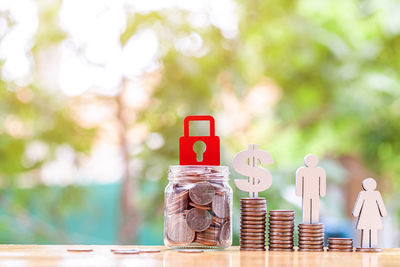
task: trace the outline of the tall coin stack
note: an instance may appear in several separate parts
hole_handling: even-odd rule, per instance
[[[353,240],[350,238],[329,238],[328,241],[328,251],[333,252],[353,252]]]
[[[267,209],[266,202],[265,198],[242,198],[240,202],[241,204],[241,218],[240,241],[240,250],[259,251],[266,251],[266,215]]]
[[[299,241],[298,239],[299,245],[299,251],[324,251],[324,226],[321,222],[317,224],[299,224],[298,228],[299,234],[298,232]]]
[[[294,223],[295,215],[294,211],[288,210],[270,210],[269,213],[269,251],[294,251]]]

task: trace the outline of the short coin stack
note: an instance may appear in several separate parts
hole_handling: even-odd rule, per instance
[[[261,251],[265,251],[266,241],[266,214],[267,210],[265,198],[242,198],[240,202],[241,202],[241,219],[240,242],[240,250]]]
[[[294,223],[295,215],[294,211],[288,210],[270,210],[269,213],[269,233],[268,231],[269,239],[269,251],[294,251]]]
[[[329,238],[328,241],[328,251],[333,252],[352,252],[353,250],[353,240],[350,238]]]
[[[298,232],[299,251],[324,251],[324,226],[321,222],[317,224],[299,224],[298,228],[299,234]]]

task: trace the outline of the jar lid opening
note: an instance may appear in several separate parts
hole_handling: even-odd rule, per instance
[[[229,166],[219,166],[197,165],[174,165],[169,167],[168,178],[170,180],[180,179],[191,180],[218,180],[229,181]]]

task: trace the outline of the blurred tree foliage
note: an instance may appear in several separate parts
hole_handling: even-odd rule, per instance
[[[55,158],[57,148],[66,145],[78,152],[88,152],[95,134],[94,130],[82,128],[72,118],[67,108],[65,99],[57,92],[50,92],[42,89],[35,79],[27,86],[20,87],[17,82],[7,82],[1,77],[0,82],[0,179],[1,183],[0,196],[0,214],[1,243],[34,243],[53,242],[64,243],[68,242],[68,234],[63,232],[65,220],[71,211],[80,207],[83,200],[83,189],[77,186],[55,187],[47,187],[40,182],[40,167],[45,163]],[[48,10],[41,10],[39,18],[40,29],[31,52],[35,56],[38,50],[50,44],[58,44],[62,39],[63,33],[57,24],[58,5],[51,5]],[[36,161],[30,161],[25,152],[31,143],[46,144],[48,150],[44,158]],[[13,21],[8,13],[2,13],[1,16],[5,16],[11,27],[13,27]],[[34,69],[33,77],[36,77],[38,69]],[[3,64],[0,60],[0,72]]]
[[[167,167],[178,163],[178,139],[183,133],[183,118],[189,114],[216,114],[218,131],[222,138],[223,164],[229,165],[233,154],[247,147],[247,143],[257,143],[275,157],[274,186],[267,193],[271,207],[291,206],[277,188],[285,188],[294,183],[293,172],[302,162],[304,155],[310,152],[335,159],[348,155],[359,155],[367,167],[386,180],[386,192],[400,190],[400,180],[396,178],[400,171],[400,88],[399,83],[400,53],[400,25],[395,26],[395,7],[399,8],[398,1],[320,1],[314,0],[296,1],[288,0],[282,1],[240,0],[236,2],[239,23],[237,36],[228,36],[213,24],[200,27],[191,26],[191,12],[178,9],[168,9],[145,13],[129,13],[126,30],[120,36],[122,47],[135,34],[141,30],[151,28],[157,33],[160,45],[160,69],[150,75],[160,75],[161,79],[152,92],[152,103],[140,112],[136,123],[145,123],[151,132],[161,133],[165,141],[164,146],[155,151],[146,146],[139,154],[131,155],[131,159],[141,159],[145,167],[138,173],[131,174],[140,186],[135,200],[142,215],[142,227],[154,227],[161,234],[162,228],[163,189],[167,183]],[[2,178],[2,205],[9,217],[25,213],[34,196],[19,195],[15,189],[22,174],[40,168],[41,161],[32,166],[25,166],[22,160],[26,145],[33,140],[41,140],[54,148],[61,144],[68,144],[78,151],[88,151],[94,136],[92,131],[80,127],[70,119],[68,111],[58,95],[45,92],[33,82],[29,87],[34,95],[32,102],[25,103],[18,100],[18,86],[1,81],[0,114],[2,121],[10,115],[16,116],[32,129],[30,137],[17,138],[2,130],[0,134],[0,174]],[[66,36],[57,26],[57,8],[40,12],[41,23],[32,53],[49,43],[57,44]],[[62,205],[67,210],[74,205],[62,197],[70,194],[75,196],[77,188],[63,188],[55,204],[46,187],[36,186],[44,205]],[[176,48],[176,39],[194,34],[201,37],[201,50],[193,53],[181,51]],[[252,105],[263,97],[271,98],[261,105]],[[225,128],[224,120],[229,120],[235,127]],[[48,209],[49,217],[60,215]],[[1,219],[2,229],[10,228]],[[265,90],[266,95],[256,93]],[[252,98],[253,91],[259,97]],[[155,176],[163,179],[151,179]]]

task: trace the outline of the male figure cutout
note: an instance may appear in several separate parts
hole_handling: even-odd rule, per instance
[[[324,169],[320,167],[317,167],[318,162],[318,158],[312,154],[308,154],[304,159],[305,167],[300,167],[296,172],[296,196],[302,196],[302,224],[314,224],[319,223],[319,196],[324,197],[326,194],[326,173]]]

